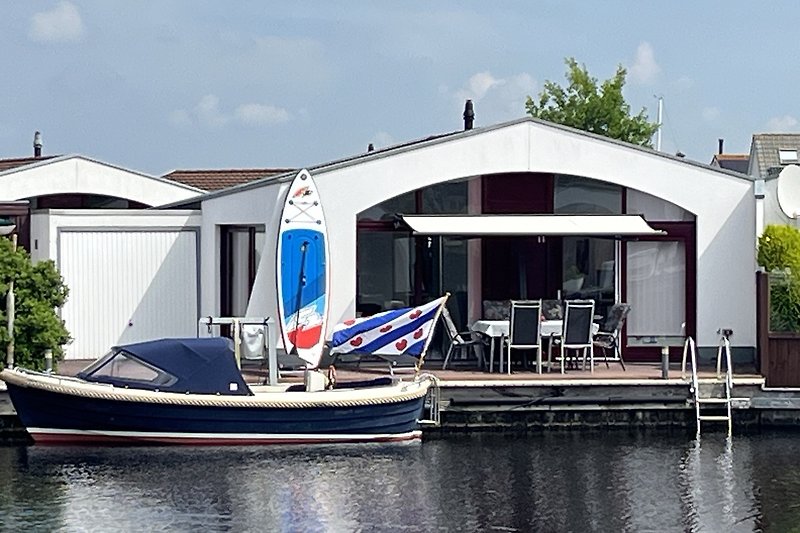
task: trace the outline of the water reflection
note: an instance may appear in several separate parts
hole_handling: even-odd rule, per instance
[[[731,439],[711,434],[697,442],[684,435],[611,433],[560,433],[523,437],[488,435],[429,440],[420,445],[314,447],[304,450],[292,448],[0,448],[0,530],[75,530],[168,531],[198,529],[209,531],[686,531],[786,531],[800,523],[800,473],[794,469],[800,441],[793,435],[737,436]]]

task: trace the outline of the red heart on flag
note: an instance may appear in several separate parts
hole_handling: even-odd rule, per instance
[[[344,324],[348,326],[353,325],[356,321],[353,319],[351,319],[344,322]]]
[[[406,348],[407,344],[407,343],[406,339],[402,339],[395,344],[396,348],[400,351],[402,351]]]
[[[387,324],[387,325],[381,328],[380,327],[380,332],[384,333],[389,331],[392,329],[392,325],[391,324]]]
[[[418,339],[422,337],[423,333],[423,329],[421,328],[416,331],[415,331],[413,335],[414,339]]]
[[[362,337],[358,337],[350,341],[350,344],[353,346],[357,347],[361,345],[363,341],[363,339]]]
[[[418,309],[415,310],[415,311],[411,313],[410,317],[411,319],[415,319],[419,317],[422,313],[422,311]]]

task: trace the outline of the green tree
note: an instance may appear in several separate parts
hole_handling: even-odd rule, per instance
[[[45,369],[44,351],[48,349],[52,350],[54,362],[63,359],[63,346],[70,341],[70,336],[56,309],[64,304],[68,295],[68,290],[53,261],[32,262],[28,253],[20,247],[14,252],[10,239],[0,237],[0,339],[2,366],[5,366],[5,348],[9,340],[7,325],[6,295],[11,281],[14,281],[15,309],[14,338],[15,350],[15,365],[38,370]]]
[[[658,124],[649,122],[645,107],[636,116],[631,116],[629,104],[625,101],[622,92],[627,72],[620,64],[615,75],[598,86],[598,80],[590,76],[585,65],[578,65],[574,58],[567,58],[565,62],[567,66],[566,78],[569,83],[568,87],[563,87],[552,81],[546,81],[537,101],[528,96],[526,103],[526,112],[534,117],[643,146],[651,147],[651,138],[658,128]]]

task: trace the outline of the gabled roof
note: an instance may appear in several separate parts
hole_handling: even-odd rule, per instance
[[[205,192],[196,187],[183,183],[129,169],[78,154],[65,154],[65,155],[0,160],[0,163],[4,162],[8,162],[8,166],[5,168],[0,167],[0,177],[11,175],[21,172],[25,172],[32,169],[71,160],[81,160],[85,161],[156,181],[170,184],[177,187],[199,193]],[[14,161],[22,163],[14,165]]]
[[[175,170],[161,177],[162,178],[192,186],[205,191],[215,191],[272,176],[294,171],[294,169],[286,168],[264,168],[262,169],[241,169],[197,170]]]
[[[716,154],[713,158],[710,164],[717,167],[745,174],[747,174],[749,166],[749,154]]]
[[[61,156],[52,155],[54,156],[27,157],[23,158],[18,158],[0,159],[0,172],[14,168],[31,164],[39,162],[45,160]]]
[[[733,178],[753,181],[754,177],[719,167],[715,167],[679,156],[657,151],[650,148],[637,145],[532,117],[525,117],[489,126],[434,135],[380,149],[358,154],[329,162],[305,167],[313,174],[315,171],[330,170],[355,165],[365,161],[387,157],[429,146],[478,135],[526,123],[569,133],[610,144],[624,147],[630,150],[645,153],[686,165],[726,174]],[[192,199],[163,205],[159,208],[179,208],[189,205],[193,206],[204,201],[260,187],[271,183],[289,181],[294,178],[296,172],[289,170],[274,175],[260,178],[253,181],[210,192]]]
[[[773,173],[776,177],[780,169],[786,165],[786,162],[782,164],[779,158],[779,150],[796,150],[800,154],[800,134],[796,133],[766,133],[762,134],[754,134],[752,138],[750,157],[750,163],[751,173],[763,178],[772,177]]]

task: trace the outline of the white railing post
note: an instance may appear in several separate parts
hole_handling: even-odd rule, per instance
[[[261,358],[267,357],[270,385],[278,385],[279,379],[277,351],[277,331],[275,321],[271,316],[266,318],[244,317],[214,317],[209,316],[198,319],[198,337],[212,335],[214,326],[233,325],[234,356],[239,367],[241,367],[241,356],[242,342],[241,335],[244,325],[261,326],[264,330],[262,336],[263,342],[261,350]]]
[[[267,343],[268,357],[269,385],[277,385],[279,378],[277,356],[277,332],[275,320],[270,317],[265,320],[266,329],[265,342]]]

